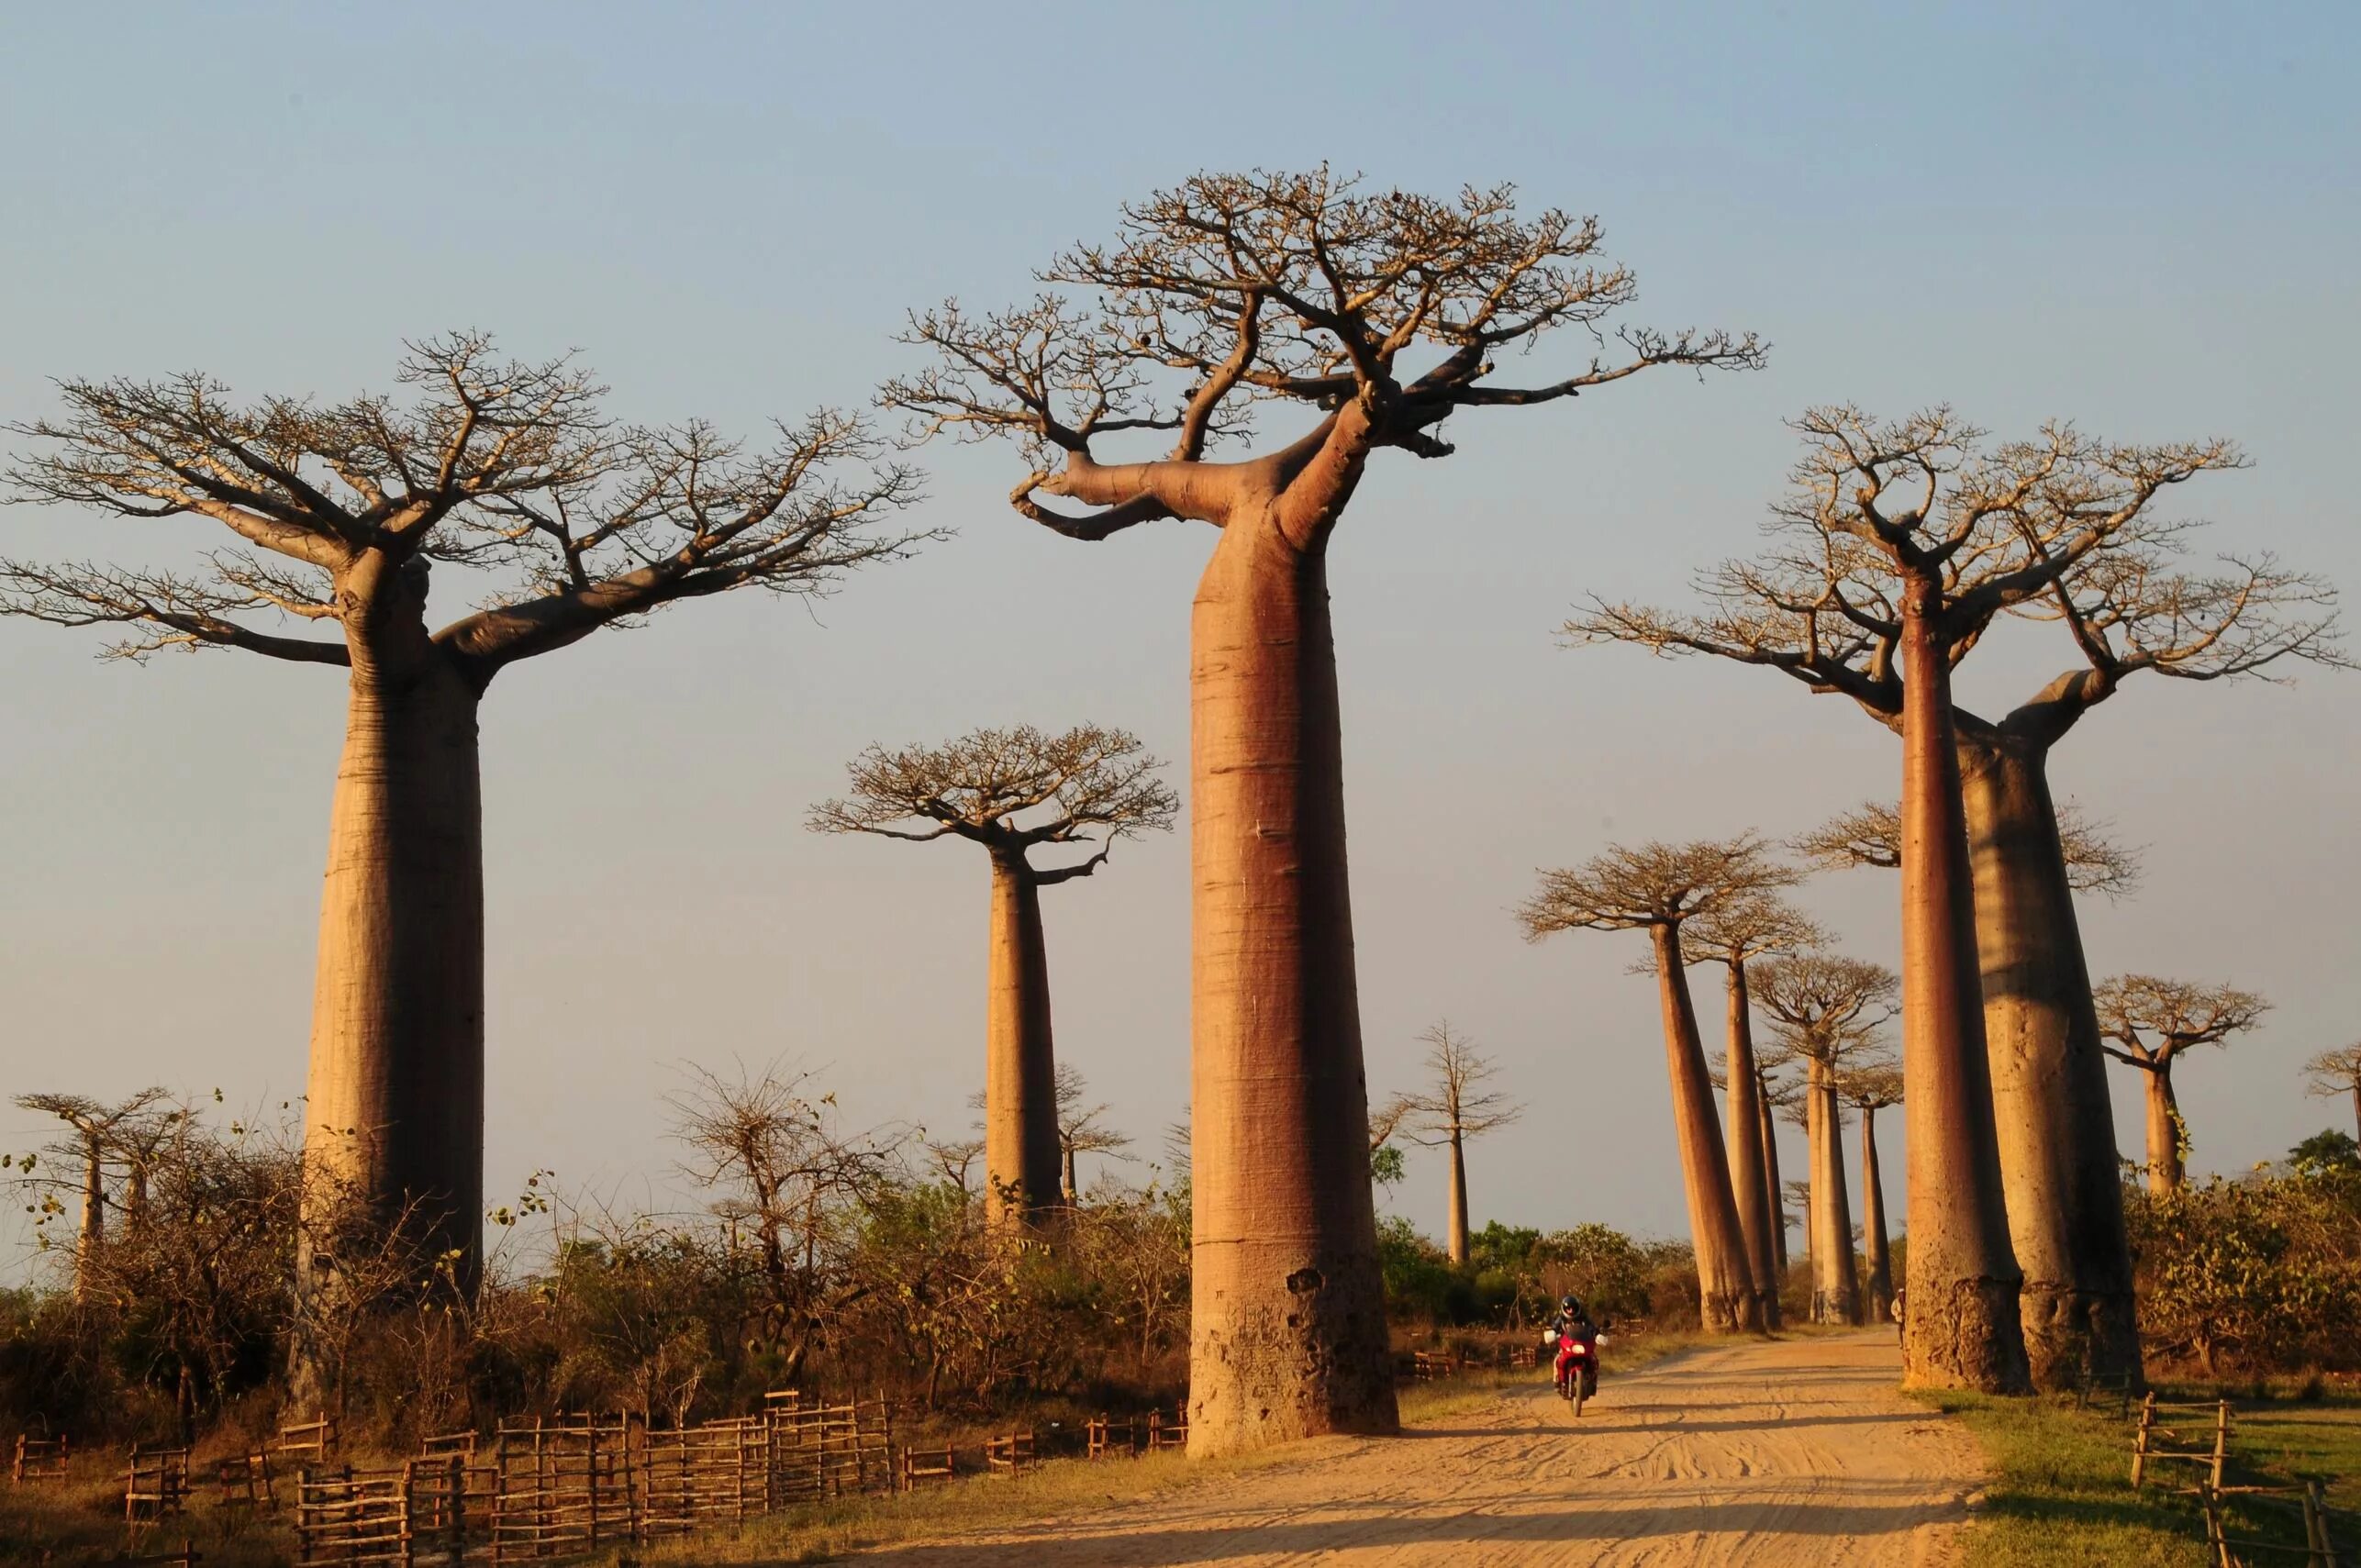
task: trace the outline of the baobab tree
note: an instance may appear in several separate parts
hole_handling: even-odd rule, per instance
[[[1806,1063],[1805,1123],[1810,1154],[1810,1198],[1807,1225],[1814,1273],[1813,1321],[1857,1323],[1862,1322],[1861,1303],[1853,1264],[1852,1228],[1843,1155],[1838,1085],[1848,1061],[1872,1045],[1876,1031],[1890,1016],[1899,986],[1893,973],[1873,962],[1819,951],[1765,961],[1754,966],[1755,998],[1774,1020],[1782,1045]]]
[[[138,1159],[126,1157],[126,1145],[151,1144],[157,1135],[151,1130],[143,1138],[141,1125],[161,1122],[157,1108],[168,1101],[167,1090],[154,1085],[112,1104],[76,1095],[41,1093],[19,1095],[13,1101],[19,1108],[62,1120],[72,1136],[45,1152],[77,1171],[80,1207],[72,1286],[77,1300],[88,1300],[106,1235],[108,1165],[120,1162],[144,1181]],[[44,1187],[64,1184],[66,1179],[31,1178]],[[25,1157],[28,1177],[36,1170],[35,1156]]]
[[[1106,1103],[1086,1106],[1086,1083],[1078,1069],[1061,1062],[1055,1070],[1054,1091],[1058,1141],[1062,1163],[1062,1191],[1069,1207],[1080,1202],[1077,1157],[1086,1153],[1106,1154],[1126,1162],[1132,1139],[1100,1121],[1110,1108]]]
[[[2194,1046],[2221,1044],[2257,1025],[2270,1005],[2256,995],[2225,985],[2208,985],[2128,973],[2105,981],[2094,997],[2107,1054],[2144,1073],[2146,1087],[2146,1168],[2149,1191],[2159,1195],[2177,1191],[2183,1185],[2188,1138],[2174,1089],[2173,1070],[2179,1057]]]
[[[1613,848],[1579,868],[1544,871],[1536,894],[1517,910],[1531,940],[1569,929],[1647,931],[1663,1013],[1676,1129],[1700,1285],[1702,1319],[1709,1331],[1756,1330],[1765,1327],[1760,1290],[1753,1274],[1683,960],[1681,929],[1687,921],[1793,884],[1797,873],[1769,858],[1762,839],[1750,833],[1730,840]]]
[[[1598,601],[1566,628],[1574,639],[1633,641],[1667,653],[1701,652],[1784,672],[1815,691],[1841,693],[1903,739],[1904,1062],[1910,1080],[1910,1312],[1905,1373],[1911,1383],[2005,1389],[2037,1373],[2044,1387],[2092,1373],[2137,1373],[2138,1347],[2105,1080],[2045,758],[2086,711],[2141,669],[2196,680],[2251,673],[2283,657],[2338,661],[2331,591],[2266,557],[2182,572],[2175,553],[2188,529],[2151,514],[2159,495],[2204,473],[2244,465],[2236,447],[2221,440],[2148,446],[2108,445],[2054,423],[2029,439],[1994,445],[1941,407],[1889,424],[1843,407],[1813,410],[1798,422],[1808,450],[1773,526],[1791,542],[1757,561],[1727,564],[1702,584],[1714,607],[1694,617]],[[1998,722],[1958,711],[1950,698],[1951,672],[2003,614],[2063,621],[2084,661]]]
[[[1876,1112],[1902,1103],[1905,1084],[1899,1069],[1888,1062],[1856,1062],[1841,1072],[1837,1084],[1840,1097],[1859,1113],[1862,1144],[1864,1271],[1865,1277],[1865,1320],[1873,1323],[1883,1322],[1889,1316],[1892,1299],[1890,1251],[1875,1128]]]
[[[1423,1147],[1445,1147],[1449,1156],[1447,1251],[1452,1263],[1464,1266],[1470,1256],[1470,1228],[1464,1158],[1465,1141],[1515,1123],[1523,1108],[1500,1093],[1482,1086],[1498,1075],[1498,1066],[1476,1051],[1471,1039],[1454,1032],[1445,1019],[1425,1029],[1419,1039],[1429,1047],[1427,1062],[1433,1085],[1425,1093],[1409,1098],[1403,1123],[1404,1136]]]
[[[1763,359],[1754,337],[1620,328],[1617,354],[1597,353],[1532,384],[1500,384],[1502,360],[1564,328],[1598,345],[1607,318],[1636,296],[1632,272],[1602,261],[1599,226],[1555,209],[1521,217],[1507,186],[1440,198],[1366,187],[1322,169],[1307,173],[1201,174],[1124,209],[1114,241],[1068,250],[1039,274],[1044,291],[1030,303],[979,316],[951,303],[913,317],[909,339],[934,351],[933,367],[887,388],[886,401],[912,416],[914,435],[1009,439],[1026,468],[1009,495],[1018,513],[1065,537],[1092,542],[1152,520],[1189,519],[1219,528],[1191,614],[1192,1091],[1196,1115],[1190,1452],[1203,1457],[1331,1430],[1391,1431],[1397,1423],[1364,1139],[1366,1106],[1347,879],[1338,692],[1324,562],[1331,539],[1375,452],[1451,456],[1436,428],[1461,410],[1547,405],[1660,366],[1751,368]],[[1162,456],[1130,462],[1112,449],[1147,439],[1168,442]],[[1258,416],[1274,408],[1301,412],[1268,442]],[[1208,455],[1224,439],[1257,448],[1230,462]]]
[[[2308,1093],[2322,1096],[2345,1095],[2351,1097],[2355,1121],[2356,1138],[2361,1138],[2361,1041],[2317,1054],[2307,1062]]]
[[[1170,828],[1178,798],[1156,775],[1161,764],[1128,732],[1086,725],[1053,737],[1030,726],[980,729],[938,747],[867,748],[851,763],[849,795],[815,806],[808,825],[814,831],[863,833],[916,843],[954,837],[983,846],[990,862],[985,1136],[987,1209],[996,1219],[1026,1219],[1058,1204],[1065,1163],[1059,1126],[1051,999],[1040,889],[1089,875],[1105,863],[1116,840]],[[1087,857],[1051,867],[1033,864],[1033,851],[1093,848]]]
[[[489,685],[503,669],[676,603],[748,586],[803,597],[823,593],[856,567],[902,555],[919,537],[884,526],[918,491],[913,471],[886,462],[861,419],[827,409],[778,429],[776,445],[757,454],[699,421],[664,428],[618,428],[600,412],[601,386],[573,361],[507,361],[484,335],[461,334],[409,344],[395,375],[403,393],[325,405],[282,395],[242,406],[209,377],[61,382],[61,413],[9,428],[31,447],[6,473],[9,498],[139,518],[204,518],[243,542],[204,557],[205,570],[0,561],[0,612],[70,626],[119,626],[115,657],[220,648],[348,671],[348,725],[331,810],[310,1048],[306,1158],[314,1195],[355,1193],[378,1221],[415,1215],[422,1248],[456,1260],[451,1276],[472,1290],[480,1254],[484,1102],[484,913],[477,714]],[[428,619],[429,577],[462,569],[488,570],[488,600],[435,630]],[[333,1269],[298,1267],[306,1290],[332,1284]]]
[[[1757,959],[1814,946],[1824,939],[1818,927],[1782,900],[1767,895],[1717,907],[1682,926],[1684,958],[1690,963],[1720,962],[1727,974],[1727,1061],[1720,1079],[1728,1101],[1727,1146],[1733,1192],[1756,1288],[1762,1299],[1765,1328],[1780,1327],[1779,1283],[1781,1273],[1774,1151],[1765,1143],[1769,1129],[1754,1053],[1747,965]]]

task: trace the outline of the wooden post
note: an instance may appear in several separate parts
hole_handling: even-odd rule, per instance
[[[2155,1415],[2155,1396],[2152,1390],[2144,1399],[2132,1464],[2131,1482],[2136,1493],[2143,1486],[2147,1450]]]
[[[2217,1493],[2224,1482],[2228,1440],[2230,1432],[2231,1408],[2229,1401],[2223,1398],[2219,1404],[2217,1411],[2217,1423],[2211,1473],[2211,1485]]]

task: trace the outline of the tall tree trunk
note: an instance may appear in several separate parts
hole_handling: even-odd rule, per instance
[[[2150,1193],[2162,1195],[2180,1190],[2186,1178],[2181,1151],[2182,1124],[2171,1079],[2169,1063],[2146,1070],[2146,1108],[2147,1184]]]
[[[1883,1324],[1890,1315],[1892,1286],[1889,1247],[1875,1129],[1875,1109],[1864,1108],[1860,1113],[1864,1195],[1864,1243],[1867,1296],[1865,1305],[1865,1321]]]
[[[1859,1294],[1855,1277],[1849,1197],[1843,1161],[1841,1118],[1831,1068],[1825,1062],[1815,1059],[1809,1062],[1808,1136],[1810,1148],[1813,1224],[1812,1252],[1814,1284],[1812,1316],[1814,1322],[1857,1325],[1861,1320]]]
[[[1028,1218],[1038,1210],[1055,1207],[1061,1188],[1061,1151],[1056,1118],[1051,998],[1037,881],[1019,853],[994,854],[992,866],[986,1099],[986,1212],[997,1222]]]
[[[99,1251],[104,1243],[106,1195],[104,1183],[103,1146],[97,1132],[84,1134],[84,1176],[73,1281],[73,1293],[76,1300],[88,1301],[94,1286]]]
[[[1758,1117],[1761,1131],[1764,1175],[1774,1255],[1775,1273],[1769,1293],[1775,1299],[1781,1294],[1789,1266],[1787,1203],[1780,1167],[1774,1111],[1768,1095],[1760,1092],[1761,1081],[1758,1073]]]
[[[1075,1151],[1070,1145],[1062,1147],[1062,1185],[1065,1202],[1070,1206],[1077,1205],[1079,1196],[1076,1158]]]
[[[1751,1006],[1745,966],[1741,961],[1727,964],[1728,1028],[1726,1073],[1728,1103],[1727,1161],[1751,1274],[1765,1329],[1782,1326],[1771,1202],[1767,1190],[1762,1098],[1751,1033]]]
[[[2022,1281],[2010,1248],[1998,1151],[1976,950],[1975,909],[1955,739],[1948,662],[1936,626],[1938,584],[1921,576],[1905,585],[1901,647],[1904,684],[1901,825],[1903,1057],[1908,1090],[1908,1311],[1903,1339],[1906,1385],[2021,1393],[2030,1387],[2018,1301]]]
[[[1331,1431],[1389,1432],[1398,1428],[1366,1146],[1367,1115],[1348,888],[1339,706],[1324,562],[1325,531],[1299,550],[1270,517],[1247,515],[1226,526],[1202,576],[1192,617],[1193,1219],[1189,1453],[1214,1456]]]
[[[2031,1375],[2037,1389],[2069,1389],[2085,1374],[2139,1376],[2141,1360],[2111,1106],[2091,987],[2046,773],[2046,747],[2013,737],[1962,732],[1959,753],[1974,879],[1980,976],[1999,1147],[2013,1251],[2024,1276],[2020,1307]]]
[[[1451,1263],[1464,1266],[1470,1254],[1469,1223],[1463,1135],[1455,1126],[1449,1134],[1450,1176],[1447,1223],[1447,1251]]]
[[[2356,1083],[2352,1091],[2352,1096],[2355,1124],[2355,1140],[2361,1140],[2361,1083]]]
[[[1759,1331],[1764,1325],[1760,1298],[1749,1272],[1745,1240],[1734,1199],[1728,1161],[1676,929],[1668,924],[1650,928],[1659,981],[1677,1147],[1680,1152],[1694,1252],[1699,1277],[1701,1318],[1708,1332]]]
[[[304,1244],[316,1247],[348,1218],[336,1209],[351,1203],[377,1225],[408,1218],[413,1243],[454,1262],[459,1288],[473,1294],[480,1258],[484,1103],[484,918],[477,713],[480,694],[453,658],[429,647],[395,674],[357,656],[350,684],[348,730],[333,803],[322,906],[306,1107]],[[306,1289],[334,1287],[306,1256],[297,1274]]]

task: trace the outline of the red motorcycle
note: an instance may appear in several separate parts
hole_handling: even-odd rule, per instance
[[[1557,1393],[1573,1406],[1575,1415],[1579,1418],[1586,1399],[1596,1395],[1598,1376],[1598,1345],[1608,1338],[1602,1329],[1587,1325],[1562,1336],[1554,1329],[1544,1329],[1544,1345],[1554,1350],[1554,1374]]]

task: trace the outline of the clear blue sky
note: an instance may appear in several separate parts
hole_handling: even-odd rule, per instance
[[[1445,1014],[1496,1052],[1533,1113],[1475,1156],[1478,1216],[1681,1228],[1660,1045],[1635,939],[1578,936],[1528,949],[1506,915],[1540,865],[1585,858],[1610,838],[1792,831],[1893,785],[1893,742],[1853,711],[1758,673],[1554,648],[1550,630],[1587,590],[1679,600],[1689,570],[1747,549],[1790,454],[1780,417],[1832,398],[1897,412],[1937,398],[2006,433],[2056,413],[2122,439],[2234,435],[2258,466],[2189,492],[2222,548],[2267,548],[2361,590],[2352,488],[2361,11],[2350,6],[17,6],[0,24],[0,416],[44,412],[51,376],[209,370],[245,392],[341,394],[386,384],[400,337],[482,325],[521,354],[581,348],[630,418],[704,415],[735,429],[866,392],[909,359],[889,340],[905,308],[952,295],[997,304],[1059,244],[1107,233],[1117,204],[1199,169],[1330,161],[1411,187],[1515,180],[1530,202],[1597,213],[1643,285],[1634,320],[1757,328],[1776,343],[1770,370],[1746,378],[1652,376],[1550,409],[1461,419],[1456,462],[1382,458],[1334,549],[1364,1021],[1375,1092],[1409,1082],[1420,1028]],[[868,575],[816,614],[754,595],[696,605],[504,675],[484,714],[490,893],[491,1192],[539,1164],[634,1195],[663,1171],[660,1106],[678,1062],[803,1055],[858,1117],[961,1128],[980,1071],[985,867],[965,847],[817,840],[798,825],[865,741],[936,739],[984,721],[1120,723],[1186,756],[1186,607],[1209,535],[1173,523],[1085,550],[1009,514],[1006,452],[936,450],[928,519],[960,531],[920,561]],[[301,1087],[321,850],[343,703],[335,673],[226,654],[102,666],[92,636],[0,622],[0,1092],[174,1084],[272,1098]],[[2301,1057],[2361,1033],[2352,916],[2358,678],[2308,673],[2292,688],[2144,684],[2097,713],[2059,756],[2059,784],[2147,851],[2140,895],[2085,912],[2094,967],[2235,981],[2277,1003],[2266,1030],[2182,1072],[2199,1170],[2239,1170],[2343,1114],[2299,1091]],[[1186,836],[1135,848],[1049,899],[1060,1043],[1150,1148],[1186,1095]],[[197,530],[19,511],[0,515],[5,553],[170,559]],[[1893,884],[1862,872],[1808,891],[1855,951],[1892,959]],[[1997,706],[2065,656],[2029,630],[1979,651],[1966,695]],[[1442,1174],[1420,1158],[1397,1204],[1438,1224]]]

